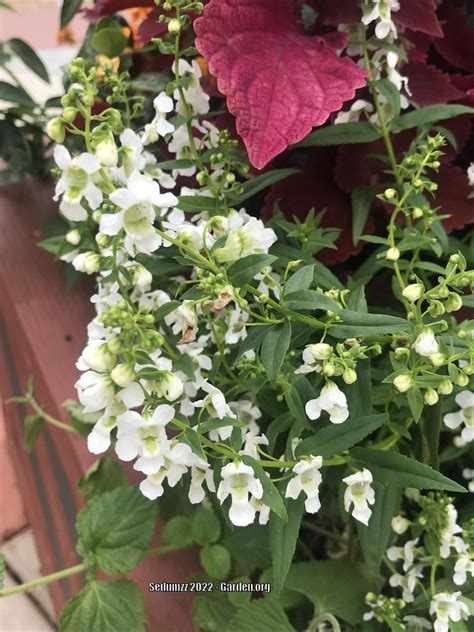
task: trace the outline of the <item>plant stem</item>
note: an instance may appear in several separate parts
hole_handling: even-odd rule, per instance
[[[77,431],[74,427],[64,423],[45,412],[41,407],[36,401],[31,394],[27,399],[27,403],[33,408],[37,415],[41,417],[44,421],[60,429],[68,432],[77,433]]]
[[[75,574],[82,572],[86,569],[86,565],[82,563],[77,565],[67,568],[52,574],[41,577],[0,592],[0,597],[6,597],[11,595],[29,590],[34,587],[50,583],[54,581],[60,580]]]

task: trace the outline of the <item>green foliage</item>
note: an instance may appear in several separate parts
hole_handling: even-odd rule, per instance
[[[277,379],[286,354],[290,345],[291,335],[291,325],[290,321],[285,321],[284,325],[278,325],[271,328],[267,333],[263,341],[261,349],[261,359],[267,373],[269,380],[274,381]]]
[[[211,579],[224,580],[228,575],[231,568],[231,558],[229,553],[226,548],[218,544],[211,545],[205,545],[200,551],[200,561],[202,566]]]
[[[41,434],[45,424],[44,420],[41,416],[29,414],[25,416],[24,421],[24,444],[25,448],[28,452],[32,451],[35,445],[37,440]]]
[[[304,503],[302,497],[297,500],[286,499],[285,504],[289,521],[285,522],[275,514],[271,515],[269,523],[269,541],[272,560],[272,572],[273,576],[272,589],[272,595],[277,598],[283,587],[294,556],[300,528],[300,524],[304,513]]]
[[[284,611],[276,600],[271,597],[253,601],[239,610],[228,623],[224,632],[242,632],[245,630],[252,630],[252,632],[268,632],[269,629],[273,632],[294,632],[294,628],[291,625]]]
[[[127,481],[123,467],[109,454],[107,454],[96,461],[83,476],[79,479],[78,488],[87,503],[95,497],[119,487],[126,485]]]
[[[201,504],[196,511],[193,517],[191,525],[191,535],[193,541],[200,545],[205,545],[215,543],[220,538],[221,532],[221,526],[219,520],[214,512],[209,508]]]

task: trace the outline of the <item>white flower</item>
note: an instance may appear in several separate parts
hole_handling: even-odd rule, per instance
[[[372,113],[374,108],[372,103],[362,99],[357,99],[351,106],[349,111],[340,111],[335,119],[334,124],[338,124],[350,122],[355,122],[360,120],[360,117],[363,112]]]
[[[364,13],[362,20],[363,24],[367,25],[374,21],[378,21],[375,28],[375,34],[378,39],[384,39],[391,33],[395,37],[397,37],[397,30],[395,25],[392,20],[391,15],[392,11],[397,12],[400,8],[400,3],[396,0],[372,0],[373,5],[374,5],[372,9],[368,8]]]
[[[208,395],[204,399],[194,402],[195,407],[200,408],[204,407],[211,416],[216,417],[222,420],[226,417],[236,418],[235,414],[227,403],[224,394],[219,389],[212,385],[206,380],[204,380],[200,386]],[[215,431],[210,432],[210,436],[213,440],[218,441],[219,437],[224,440],[230,437],[232,430],[232,426],[224,426]]]
[[[409,520],[405,518],[400,515],[397,515],[392,518],[391,524],[392,530],[396,533],[400,535],[406,532],[411,524]]]
[[[367,526],[372,512],[369,506],[374,504],[375,500],[375,493],[371,485],[373,478],[371,472],[364,468],[363,470],[355,473],[344,478],[342,482],[346,483],[347,487],[344,493],[344,506],[346,511],[349,511],[351,504],[353,504],[352,516]]]
[[[347,400],[345,395],[334,382],[329,381],[322,389],[319,397],[315,399],[308,401],[305,407],[306,413],[311,420],[315,420],[319,418],[323,410],[329,413],[331,423],[338,424],[344,422],[349,416],[349,411],[347,405]]]
[[[306,494],[305,506],[307,513],[315,513],[320,509],[321,505],[319,497],[319,487],[322,481],[322,477],[320,472],[323,462],[322,456],[310,456],[309,458],[300,460],[292,469],[295,475],[289,482],[286,490],[285,497],[290,498],[297,499],[302,491]]]
[[[462,528],[457,523],[457,516],[458,516],[456,508],[451,504],[446,505],[446,524],[441,533],[440,557],[444,559],[450,557],[450,551],[452,547],[459,553],[465,552],[465,545],[461,537],[457,534],[462,533]]]
[[[403,547],[391,546],[387,551],[387,556],[390,561],[395,562],[399,560],[403,560],[403,569],[406,573],[413,565],[415,558],[416,547],[418,543],[418,539],[414,539],[406,542]]]
[[[229,517],[232,523],[237,526],[246,526],[252,523],[255,519],[256,509],[250,504],[249,497],[253,496],[259,501],[263,496],[263,488],[261,482],[256,478],[252,468],[242,462],[232,462],[223,467],[221,473],[222,479],[217,491],[217,496],[222,505],[227,496],[231,495],[232,503],[229,512]]]
[[[114,214],[102,214],[100,221],[100,232],[110,235],[116,235],[124,228],[126,235],[124,241],[124,245],[128,253],[133,257],[135,248],[140,252],[150,254],[161,245],[162,239],[156,232],[153,226],[155,218],[155,207],[168,208],[177,204],[177,198],[171,193],[160,194],[160,189],[158,183],[149,178],[135,171],[128,179],[126,188],[119,188],[110,194],[110,200],[122,210]]]
[[[408,615],[403,618],[403,620],[406,624],[407,632],[423,632],[423,630],[432,630],[432,625],[427,619],[413,615]]]
[[[213,471],[207,462],[202,459],[198,459],[195,464],[191,468],[191,480],[188,495],[189,501],[193,504],[201,503],[204,500],[205,494],[203,487],[203,483],[206,482],[207,487],[210,491],[215,492],[215,488],[213,476]]]
[[[251,254],[258,253],[267,253],[272,244],[278,239],[275,233],[271,228],[266,228],[261,220],[251,217],[247,223],[243,226],[230,231],[223,247],[219,248],[215,251],[216,258],[221,262],[231,262]]]
[[[469,183],[471,187],[474,187],[474,162],[472,162],[469,167],[467,171],[468,179],[469,179]]]
[[[199,81],[202,75],[199,65],[194,59],[191,64],[181,58],[178,63],[177,73],[174,65],[173,70],[177,76],[187,75],[189,83],[186,88],[183,89],[185,100],[191,107],[196,114],[206,114],[209,110],[209,102],[210,98],[203,90]],[[176,89],[173,95],[177,102],[176,112],[184,114],[183,104],[178,90]]]
[[[154,500],[163,494],[164,490],[162,483],[166,477],[169,487],[174,487],[188,470],[189,467],[193,464],[195,456],[189,446],[183,443],[175,443],[170,449],[166,449],[163,454],[163,462],[156,471],[149,475],[145,480],[141,482],[139,487],[144,496],[152,500]]]
[[[255,496],[251,496],[250,501],[251,506],[259,515],[258,521],[261,526],[267,524],[270,516],[270,508],[264,504],[261,500],[257,499]]]
[[[447,592],[435,594],[432,599],[430,605],[430,614],[435,615],[436,619],[434,623],[434,632],[449,632],[449,621],[458,622],[462,620],[467,620],[469,616],[469,610],[466,604],[459,600],[461,593],[460,591],[453,593],[447,593]]]
[[[103,195],[100,189],[94,184],[92,176],[102,168],[98,158],[88,153],[83,153],[73,158],[65,147],[57,144],[54,151],[54,158],[57,165],[62,170],[62,174],[56,185],[54,199],[56,200],[63,195],[60,205],[61,212],[71,221],[84,221],[88,215],[86,210],[81,203],[84,197],[91,209],[95,211],[102,202]]]
[[[78,392],[78,398],[80,402],[84,407],[84,412],[95,412],[104,409],[114,399],[114,391],[110,378],[104,375],[91,370],[83,373],[75,385]]]
[[[466,443],[474,441],[474,392],[470,391],[461,391],[455,398],[456,403],[460,406],[460,410],[454,413],[446,414],[443,419],[445,425],[451,429],[456,429],[464,423],[464,427],[461,433],[461,437]]]
[[[119,400],[115,399],[108,405],[103,414],[96,423],[87,438],[87,443],[89,451],[94,454],[99,454],[105,452],[109,447],[111,443],[111,439],[110,435],[112,430],[116,427],[117,416],[125,411],[125,405]]]
[[[115,357],[109,350],[107,344],[104,340],[91,340],[86,346],[76,364],[77,368],[82,371],[86,371],[89,369],[101,373],[111,371],[115,363]]]
[[[164,137],[168,134],[173,133],[175,129],[174,125],[166,120],[166,115],[172,111],[174,107],[173,100],[162,91],[153,101],[153,105],[156,113],[154,119],[149,124],[145,125],[144,133],[142,139],[144,145],[156,142],[160,136]]]
[[[402,294],[405,298],[411,302],[415,302],[421,298],[424,289],[422,283],[413,283],[404,288]]]
[[[416,352],[420,355],[424,357],[428,357],[435,353],[439,353],[439,345],[432,330],[428,329],[419,334],[415,341],[413,347]]]
[[[463,553],[458,559],[455,564],[454,570],[453,581],[456,585],[463,585],[467,580],[467,576],[468,572],[474,578],[474,561],[469,553]]]
[[[252,430],[248,430],[245,434],[243,439],[244,443],[244,447],[239,452],[239,454],[246,454],[253,457],[253,458],[258,459],[259,457],[257,446],[262,445],[268,445],[269,441],[265,435],[260,435],[256,432]]]
[[[119,178],[125,183],[127,178],[135,171],[142,171],[144,168],[146,163],[146,159],[143,154],[143,144],[138,134],[131,129],[127,128],[120,134],[121,148],[119,152],[121,157],[122,171],[121,173],[119,169]]]
[[[465,480],[469,481],[468,484],[468,488],[470,492],[474,493],[474,469],[465,468],[462,472],[462,475]]]
[[[398,573],[393,574],[389,579],[390,586],[402,588],[402,599],[408,603],[414,602],[414,592],[417,582],[417,580],[423,577],[422,569],[422,565],[418,565],[409,569],[405,576]]]

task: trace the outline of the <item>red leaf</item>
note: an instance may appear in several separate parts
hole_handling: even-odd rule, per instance
[[[434,179],[438,184],[438,192],[437,190],[434,204],[441,207],[440,213],[449,214],[452,216],[443,222],[445,229],[449,232],[456,229],[459,229],[474,222],[474,199],[467,199],[472,191],[466,172],[460,168],[447,164],[442,166]]]
[[[399,11],[393,13],[393,19],[399,24],[409,28],[414,31],[419,31],[437,37],[443,37],[443,31],[436,15],[436,6],[434,0],[410,0],[401,1]]]
[[[245,142],[250,160],[255,167],[261,168],[289,145],[302,139],[316,126],[323,124],[332,112],[339,110],[345,101],[353,98],[356,89],[365,85],[366,72],[348,58],[339,58],[322,37],[306,37],[302,26],[294,21],[291,0],[212,0],[205,8],[203,16],[194,22],[194,27],[197,35],[196,47],[208,61],[210,72],[216,76],[220,92],[227,96],[228,110],[237,117],[237,130]]]
[[[109,16],[121,11],[132,8],[149,7],[154,7],[155,5],[153,0],[96,0],[94,7],[83,10],[88,19],[94,21],[104,16]]]
[[[307,162],[301,172],[273,185],[265,199],[265,205],[262,211],[262,218],[267,219],[271,217],[273,207],[276,201],[283,214],[290,220],[295,216],[302,220],[306,218],[309,211],[314,207],[316,212],[326,210],[321,224],[325,227],[338,228],[341,232],[336,242],[337,250],[325,249],[316,254],[317,259],[326,264],[332,264],[344,261],[361,250],[362,245],[354,246],[352,242],[352,209],[350,197],[339,189],[333,178],[333,168],[335,152],[334,148],[314,148],[310,152]],[[372,223],[370,221],[367,230],[371,230]]]
[[[464,97],[464,93],[457,89],[451,82],[449,75],[443,73],[434,66],[421,63],[409,63],[403,67],[403,74],[409,77],[409,88],[412,93],[414,101],[420,106],[425,106],[462,99]]]
[[[435,40],[434,45],[441,56],[452,65],[474,74],[474,28],[470,25],[466,16],[460,9],[455,6],[453,2],[447,1],[439,8],[438,13],[441,20],[445,20],[443,27],[445,35],[444,38]]]
[[[357,0],[314,0],[313,3],[323,23],[328,25],[337,26],[342,23],[347,24],[347,23],[360,22],[362,16],[362,12],[358,4]]]

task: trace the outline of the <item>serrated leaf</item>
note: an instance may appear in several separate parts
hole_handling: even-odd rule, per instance
[[[134,632],[145,632],[145,610],[142,595],[137,585],[132,581],[123,579],[114,581],[99,581],[94,579],[88,583],[86,587],[68,601],[60,616],[59,627],[60,632],[77,632],[83,630],[89,632],[114,632],[130,630]]]
[[[96,496],[122,486],[126,485],[127,481],[123,467],[109,454],[107,454],[96,461],[83,476],[79,479],[78,486],[79,490],[86,501],[87,502]]]
[[[263,341],[260,356],[263,364],[268,376],[269,380],[273,382],[277,379],[279,372],[288,350],[291,338],[291,323],[288,319],[283,325],[278,325],[271,328]]]
[[[357,462],[370,469],[376,482],[398,488],[410,487],[420,489],[436,489],[457,492],[466,492],[465,488],[425,464],[398,453],[375,449],[359,448],[353,448],[350,453],[352,458]]]
[[[263,489],[263,495],[262,502],[278,515],[282,520],[286,521],[288,518],[284,502],[280,493],[263,468],[256,459],[248,455],[240,455],[240,459],[254,470],[255,475],[261,482]]]
[[[221,534],[221,526],[219,520],[213,510],[203,505],[200,505],[192,518],[191,531],[193,541],[201,545],[205,545],[215,543],[219,538]]]
[[[187,516],[174,516],[169,520],[168,520],[160,534],[161,539],[164,543],[171,544],[182,547],[192,544],[193,540],[191,529],[192,523],[192,519]]]
[[[228,267],[227,272],[228,277],[234,287],[240,287],[251,280],[264,268],[271,265],[277,260],[276,256],[264,254],[252,254],[233,263]]]
[[[296,456],[308,455],[321,456],[328,459],[337,453],[352,447],[358,443],[388,420],[388,416],[385,412],[378,414],[356,418],[350,418],[340,425],[332,425],[319,430],[314,436],[303,439],[296,447]]]
[[[200,551],[200,561],[202,566],[208,575],[213,579],[224,580],[228,575],[231,568],[231,558],[229,553],[225,547],[218,544],[206,545]]]
[[[295,632],[285,612],[276,600],[271,597],[255,600],[241,608],[237,612],[228,623],[224,632],[270,632]]]
[[[44,81],[48,84],[50,80],[48,72],[43,62],[37,54],[29,44],[20,38],[11,38],[7,43],[12,52],[31,70]]]
[[[269,527],[269,542],[272,561],[272,570],[273,576],[272,589],[272,593],[274,597],[278,596],[283,587],[294,556],[302,518],[305,512],[303,497],[296,500],[288,499],[284,500],[289,521],[285,522],[274,513],[270,514]]]
[[[198,594],[193,601],[192,610],[193,621],[198,625],[200,629],[212,632],[222,632],[229,621],[235,613],[235,607],[230,603],[227,593],[219,591],[213,591],[215,592]]]
[[[30,452],[32,451],[34,447],[36,442],[42,431],[45,423],[44,419],[40,416],[36,415],[26,415],[24,419],[24,446],[27,451]]]
[[[149,501],[134,487],[120,487],[96,497],[78,513],[76,525],[79,538],[77,548],[80,555],[84,557],[93,554],[99,567],[110,574],[128,571],[135,567],[147,549],[155,527],[157,504]]]
[[[399,496],[398,490],[392,487],[385,488],[381,486],[377,486],[375,494],[375,500],[368,527],[359,522],[357,524],[359,540],[365,562],[375,573],[379,572],[380,565],[387,548],[391,532],[391,520],[395,513]]]

